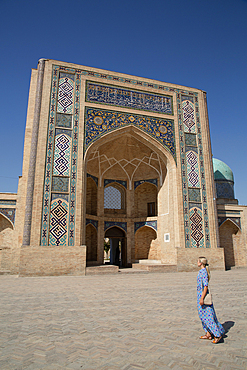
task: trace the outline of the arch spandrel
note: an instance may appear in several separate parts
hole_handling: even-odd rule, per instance
[[[158,143],[168,150],[176,161],[175,134],[174,123],[174,119],[168,119],[128,113],[86,107],[85,112],[85,132],[84,151],[84,155],[91,144],[95,142],[108,133],[113,132],[120,128],[127,127],[135,127],[146,133],[150,137],[151,137]]]

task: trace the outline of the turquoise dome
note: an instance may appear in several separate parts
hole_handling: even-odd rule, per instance
[[[228,165],[227,165],[222,161],[218,159],[214,158],[213,159],[213,166],[214,176],[214,180],[223,180],[230,181],[234,182],[233,172],[232,171]]]

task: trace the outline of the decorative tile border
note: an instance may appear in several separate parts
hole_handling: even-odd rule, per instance
[[[85,110],[85,129],[84,154],[89,145],[91,144],[107,133],[115,130],[119,128],[132,125],[137,127],[144,131],[159,142],[171,153],[176,161],[175,140],[174,120],[168,119],[163,119],[159,118],[126,113],[86,107]]]
[[[76,192],[77,161],[78,143],[78,130],[80,95],[80,74],[75,74],[75,70],[57,66],[53,66],[52,83],[50,103],[49,124],[48,131],[44,191],[42,220],[41,233],[41,245],[74,245],[74,232],[75,214]],[[68,194],[63,194],[63,192],[68,192]]]
[[[93,225],[96,229],[97,231],[98,229],[98,221],[96,220],[90,219],[86,219],[86,226],[90,224]]]
[[[0,198],[0,205],[16,205],[16,200],[7,200],[5,199],[1,200]]]
[[[104,179],[104,187],[105,187],[111,183],[117,183],[123,186],[127,189],[127,181],[116,180],[110,179]]]
[[[155,221],[147,221],[139,222],[135,222],[134,227],[134,232],[135,232],[139,229],[144,226],[147,226],[153,228],[156,232],[157,230],[157,220],[153,220]]]
[[[135,189],[140,185],[146,182],[153,184],[157,187],[158,187],[158,179],[148,179],[146,180],[135,181],[134,184],[134,189]]]
[[[127,108],[172,115],[173,113],[173,106],[172,97],[167,95],[155,94],[137,90],[132,90],[113,85],[108,85],[91,82],[87,80],[86,87],[86,102],[99,103],[101,104]]]
[[[187,248],[194,247],[203,247],[210,248],[209,227],[207,205],[205,176],[203,151],[201,133],[200,116],[199,112],[198,93],[192,93],[186,95],[177,89],[177,104],[178,112],[179,134],[182,180],[183,200],[184,216],[185,238],[185,245]]]
[[[110,228],[115,226],[119,227],[125,231],[126,233],[127,231],[127,222],[117,222],[105,221],[104,224],[104,231],[105,231]]]

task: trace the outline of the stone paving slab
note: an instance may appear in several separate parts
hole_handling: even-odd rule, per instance
[[[179,273],[127,274],[75,277],[50,277],[20,278],[13,276],[0,276],[0,370],[41,370],[91,370],[95,369],[110,370],[139,370],[222,369],[226,370],[247,369],[247,269],[236,269],[229,271],[212,271],[211,288],[217,315],[227,330],[226,336],[223,342],[216,345],[198,338],[203,332],[197,312],[196,301],[196,273]]]

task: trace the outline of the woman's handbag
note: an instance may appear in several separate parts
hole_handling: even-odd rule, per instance
[[[213,301],[212,303],[212,294],[211,293],[207,293],[204,299],[204,305],[212,305]]]
[[[206,296],[204,298],[204,305],[212,305],[213,301],[212,300],[212,294],[208,292],[210,291],[208,290]],[[202,292],[204,288],[203,286],[203,282],[202,284]],[[209,285],[208,288],[209,289]]]

